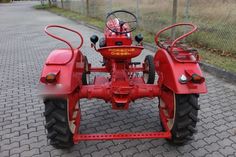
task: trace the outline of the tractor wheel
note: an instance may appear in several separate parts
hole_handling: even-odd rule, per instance
[[[62,149],[65,148],[69,148],[73,146],[74,145],[73,140],[73,135],[75,132],[75,126],[74,121],[69,121],[67,105],[67,101],[63,99],[57,99],[49,98],[44,100],[45,108],[44,117],[45,115],[46,120],[46,124],[45,126],[47,130],[48,134],[47,133],[47,138],[50,139],[50,144],[56,148]],[[73,115],[77,115],[77,111],[76,110],[73,114]],[[79,107],[76,104],[77,108]]]
[[[153,84],[155,80],[155,69],[153,56],[149,55],[148,54],[145,58],[144,62],[144,66],[143,77],[145,83],[148,84]]]
[[[169,99],[169,100],[165,101],[170,104],[170,99],[174,103],[172,103],[173,106],[171,111],[167,109],[171,107],[167,105],[164,100],[160,98],[159,101],[159,108],[160,112],[164,113],[163,115],[167,120],[167,126],[170,131],[171,131],[172,137],[169,141],[169,142],[174,144],[181,145],[185,143],[189,140],[190,140],[194,133],[197,132],[196,128],[196,124],[198,120],[197,115],[198,117],[198,111],[200,107],[198,104],[198,95],[194,94],[176,94],[172,93],[165,96],[165,99]],[[162,126],[164,130],[164,127],[162,121],[161,122]]]
[[[84,71],[82,75],[82,84],[84,85],[88,85],[90,81],[89,82],[90,78],[89,69],[89,64],[86,56],[84,56],[84,65],[85,63],[84,68],[85,66]]]

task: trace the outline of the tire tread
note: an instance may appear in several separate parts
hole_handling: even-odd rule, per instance
[[[199,107],[197,98],[198,99],[197,95],[193,94],[187,94],[179,95],[177,94],[175,95],[176,99],[176,113],[175,117],[174,124],[171,130],[172,135],[172,139],[170,140],[169,141],[174,144],[180,145],[184,144],[192,138],[193,134],[197,132],[196,125],[196,124],[198,120],[197,115],[198,117],[198,110],[201,108]]]
[[[67,118],[67,101],[63,99],[57,99],[49,98],[44,101],[45,107],[45,114],[46,124],[45,126],[47,130],[48,134],[47,133],[47,138],[50,139],[50,144],[56,148],[64,149],[65,148],[69,148],[73,146],[74,145],[73,140],[73,135],[70,130],[69,128],[69,124]]]

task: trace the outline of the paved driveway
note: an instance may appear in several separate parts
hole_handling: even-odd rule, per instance
[[[32,9],[32,2],[19,2],[11,4],[0,4],[0,157],[11,156],[33,157],[40,156],[50,157],[59,156],[92,156],[96,157],[109,156],[138,156],[142,157],[155,156],[210,156],[214,157],[227,156],[236,156],[236,86],[232,85],[220,80],[205,72],[209,93],[206,95],[201,95],[200,100],[201,109],[199,117],[200,121],[197,126],[198,131],[193,140],[186,145],[177,147],[168,144],[165,139],[139,140],[101,141],[95,141],[81,142],[69,150],[57,150],[50,146],[46,138],[45,121],[43,116],[44,108],[42,101],[38,96],[38,88],[39,78],[43,63],[51,50],[56,47],[63,45],[46,36],[42,29],[48,24],[61,24],[69,26],[81,31],[85,39],[85,44],[82,49],[88,57],[89,61],[94,64],[100,64],[101,57],[94,51],[90,49],[89,36],[95,33],[101,36],[101,33],[64,18],[45,11],[40,11]],[[119,131],[123,132],[132,131],[153,131],[161,129],[157,109],[157,100],[141,99],[132,104],[130,110],[126,111],[114,111],[110,109],[110,105],[101,100],[81,101],[83,118],[81,128],[82,133],[99,132],[115,132]],[[138,60],[143,60],[143,57],[150,51],[145,51],[143,56],[139,57]]]

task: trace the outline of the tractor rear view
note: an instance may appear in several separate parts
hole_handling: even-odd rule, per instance
[[[198,111],[200,108],[198,101],[199,94],[207,92],[204,78],[198,63],[199,59],[197,50],[184,46],[180,41],[197,30],[196,26],[191,24],[185,23],[176,24],[166,28],[158,32],[155,37],[155,41],[158,49],[154,56],[147,55],[143,62],[136,62],[132,61],[133,58],[139,56],[144,48],[142,43],[143,39],[141,33],[132,38],[132,32],[137,28],[137,19],[135,15],[130,12],[122,10],[117,10],[108,14],[106,20],[106,26],[104,30],[104,36],[99,39],[95,34],[90,38],[92,48],[103,57],[102,67],[94,67],[80,50],[83,44],[83,38],[81,34],[76,31],[63,26],[54,25],[50,25],[45,28],[45,32],[50,36],[66,43],[69,48],[65,49],[57,49],[51,52],[44,65],[40,80],[44,87],[42,93],[44,100],[45,108],[46,128],[48,132],[47,136],[50,140],[52,145],[58,148],[68,148],[83,140],[108,140],[131,139],[165,138],[172,143],[179,144],[185,143],[196,131],[196,124],[198,120]],[[112,109],[119,110],[128,110],[130,102],[146,97],[151,98],[159,97],[159,104],[158,104],[160,119],[163,131],[134,133],[98,134],[84,134],[80,132],[81,110],[80,99],[85,98],[90,99],[94,98],[101,99],[111,103]],[[59,28],[73,32],[79,36],[81,43],[77,48],[73,48],[70,42],[49,32],[49,28]],[[160,35],[170,29],[182,26],[188,27],[192,29],[174,40],[159,41]],[[109,75],[103,76],[99,75],[91,79],[90,74],[94,72],[106,73]],[[159,78],[154,78],[156,73]]]

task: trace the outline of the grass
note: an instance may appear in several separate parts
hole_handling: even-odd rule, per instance
[[[201,61],[202,61],[209,64],[213,65],[217,67],[233,73],[236,73],[236,59],[232,57],[227,57],[218,55],[202,49],[199,49],[200,57],[201,57]]]
[[[202,59],[203,62],[211,64],[215,66],[231,72],[236,73],[236,58],[234,57],[221,56],[221,54],[212,52],[212,51],[210,48],[209,50],[203,49],[200,48],[200,55]],[[33,7],[37,9],[42,9],[47,10],[59,15],[72,19],[72,20],[84,22],[90,25],[92,25],[102,30],[103,30],[105,25],[103,20],[102,19],[89,17],[86,16],[73,11],[63,9],[55,7],[50,7],[47,5],[41,6],[43,5],[37,5]],[[153,44],[154,42],[154,38],[155,34],[151,31],[147,31],[140,28],[136,30],[135,30],[134,34],[141,33],[143,34],[145,42]],[[196,36],[194,41],[197,40],[198,40],[197,36]],[[197,34],[200,32],[196,33]]]
[[[99,28],[102,29],[103,29],[105,25],[104,24],[103,20],[95,18],[85,16],[76,12],[64,9],[59,8],[54,6],[50,7],[47,5],[42,6],[40,5],[35,5],[34,8],[37,9],[42,9],[50,11],[58,15],[66,17],[73,20],[78,21],[84,22]]]
[[[235,45],[236,39],[236,28],[235,30],[236,22],[236,0],[199,0],[195,1],[191,0],[188,12],[188,16],[187,21],[196,24],[199,28],[199,32],[194,34],[188,38],[195,42],[200,42],[203,47],[218,50],[216,51],[222,53],[225,51],[230,54],[236,58],[236,49]],[[172,1],[162,0],[147,0],[143,1],[140,1],[139,8],[139,12],[141,19],[141,26],[144,30],[149,31],[156,32],[162,28],[171,24],[172,14]],[[126,0],[121,0],[115,1],[113,3],[114,6],[118,6],[118,8],[124,8],[135,11],[136,5],[136,0],[130,0],[128,4],[127,4]],[[185,14],[186,7],[185,0],[179,0],[178,3],[177,22],[182,22],[186,20]]]
[[[50,8],[48,4],[44,4],[42,5],[38,5],[32,6],[36,9],[49,9]]]
[[[10,0],[0,0],[0,3],[10,3],[12,1]]]

